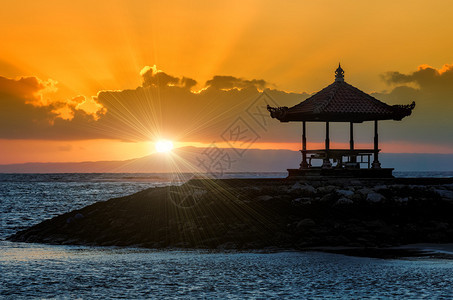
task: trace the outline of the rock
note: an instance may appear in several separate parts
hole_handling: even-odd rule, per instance
[[[372,192],[367,195],[366,201],[374,203],[376,203],[380,202],[386,198],[384,196],[380,194],[375,192]]]
[[[376,219],[378,220],[374,220],[364,221],[363,224],[365,227],[370,228],[374,230],[376,230],[376,228],[383,228],[388,225],[382,220]]]
[[[400,198],[398,197],[394,199],[395,202],[402,203],[406,203],[410,200],[409,199],[408,197]]]
[[[224,243],[218,246],[217,249],[222,250],[228,250],[237,249],[238,247],[239,246],[235,243],[231,242],[227,242],[225,243]]]
[[[441,197],[445,199],[452,200],[453,200],[453,191],[442,189],[435,189],[434,191]]]
[[[356,191],[356,192],[364,196],[366,196],[374,191],[368,188],[363,188]]]
[[[312,199],[308,197],[304,197],[300,198],[297,198],[292,200],[292,204],[295,205],[307,205],[311,204],[311,201]]]
[[[303,185],[298,182],[291,187],[290,191],[297,191],[306,194],[314,194],[316,193],[316,189],[312,186],[308,185]]]
[[[318,180],[314,181],[310,181],[310,185],[316,188],[317,188],[324,184],[325,183],[320,182],[322,181],[317,181]]]
[[[358,193],[354,193],[350,198],[352,201],[356,202],[361,200],[364,199],[364,196]]]
[[[453,190],[453,183],[451,184],[445,184],[441,186],[447,189],[452,190]]]
[[[448,229],[449,228],[449,224],[445,222],[438,222],[440,223],[436,223],[435,228],[436,230],[440,231],[444,231]]]
[[[375,191],[385,190],[389,188],[388,187],[387,185],[376,185],[374,188]]]
[[[353,201],[351,199],[344,197],[342,197],[336,201],[334,205],[346,205],[353,204]]]
[[[286,193],[290,192],[291,187],[286,185],[282,185],[284,186],[280,186],[278,192],[278,193],[282,194],[286,194]],[[255,192],[254,190],[253,192]]]
[[[301,204],[299,203],[303,202],[303,198],[296,198],[292,200],[292,204]]]
[[[304,229],[313,227],[317,224],[311,219],[307,218],[308,219],[304,219],[298,222],[296,226],[299,229],[305,228]]]
[[[307,185],[305,186],[304,187],[300,189],[302,193],[308,194],[312,195],[310,194],[314,194],[316,193],[316,189],[313,186]]]
[[[362,186],[362,182],[359,180],[351,180],[350,183],[350,185],[358,186]]]
[[[330,193],[336,190],[336,187],[332,185],[329,185],[325,186],[321,186],[317,188],[318,193],[320,193],[325,194]]]
[[[348,198],[352,197],[354,194],[354,192],[350,190],[340,190],[342,189],[335,191],[340,195],[345,197]]]
[[[293,186],[291,186],[290,190],[289,188],[290,191],[297,190],[303,187],[304,185],[303,186],[300,182],[296,182]]]
[[[79,220],[84,218],[84,215],[80,213],[77,213],[74,217],[75,220]]]
[[[263,195],[258,197],[257,196],[256,200],[261,201],[268,201],[272,199],[273,199],[273,197],[269,195]]]
[[[322,197],[321,196],[320,202],[329,202],[335,199],[335,195],[333,193],[329,193],[327,194]]]

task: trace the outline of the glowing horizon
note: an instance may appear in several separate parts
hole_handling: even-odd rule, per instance
[[[8,146],[0,148],[0,164],[15,164],[33,162],[31,163],[40,162],[44,163],[63,162],[112,161],[120,161],[141,158],[158,152],[154,150],[154,142],[148,142],[130,143],[107,140],[94,140],[73,142],[69,143],[65,141],[48,141],[44,143],[40,140],[17,140],[11,141],[7,144],[0,140],[0,143]],[[436,147],[432,147],[422,144],[414,144],[410,145],[394,143],[381,143],[382,153],[411,153],[452,154],[451,149],[449,148],[440,149]],[[271,150],[285,150],[298,151],[302,148],[300,143],[257,143],[248,149]],[[172,152],[177,152],[179,148],[190,147],[205,148],[213,145],[209,143],[191,142],[175,142]],[[323,149],[325,144],[321,142],[307,142],[308,149]],[[334,147],[347,149],[350,145],[345,142],[339,143],[331,140],[331,146]],[[356,143],[356,148],[372,148],[372,143]],[[232,148],[225,142],[221,143],[215,143],[218,148]],[[31,152],[24,145],[29,146],[35,151]],[[413,151],[407,152],[408,146]],[[110,151],[114,146],[116,151]]]
[[[422,1],[411,2],[409,11],[406,3],[387,0],[372,4],[356,0],[346,5],[330,0],[324,3],[232,1],[228,5],[217,2],[207,4],[202,1],[165,3],[142,1],[97,2],[37,1],[23,5],[11,1],[0,13],[4,25],[0,30],[3,40],[0,56],[0,142],[0,163],[68,161],[124,160],[145,156],[154,148],[149,142],[165,136],[173,140],[176,148],[182,145],[207,147],[212,143],[225,148],[233,146],[222,135],[240,116],[257,135],[254,145],[234,143],[234,147],[300,150],[300,124],[282,124],[269,118],[265,127],[257,123],[246,111],[265,89],[280,106],[292,106],[331,83],[338,61],[343,65],[347,82],[389,104],[407,104],[414,100],[418,103],[412,115],[400,122],[386,122],[382,125],[380,146],[383,152],[453,153],[453,142],[450,136],[453,126],[449,113],[452,109],[453,85],[453,58],[449,50],[453,47],[453,40],[445,38],[453,29],[448,13],[453,7],[453,3],[435,2],[428,6]],[[314,125],[309,130],[309,148],[322,148],[323,133]],[[365,123],[357,132],[357,145],[368,145],[371,138]],[[344,136],[333,133],[331,146],[347,148]]]

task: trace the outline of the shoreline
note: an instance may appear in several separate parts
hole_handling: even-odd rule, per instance
[[[178,248],[174,247],[160,248],[147,248],[134,245],[124,246],[111,246],[60,244],[37,243],[32,244],[39,245],[60,247],[75,247],[75,250],[86,249],[95,251],[98,250],[103,251],[107,250],[120,251],[145,252],[149,251],[154,252],[191,252],[211,254],[239,254],[243,253],[256,254],[270,254],[290,252],[299,253],[322,253],[335,254],[356,257],[383,259],[394,259],[405,260],[422,259],[424,260],[429,259],[440,260],[438,259],[453,260],[453,243],[445,244],[411,244],[392,247],[379,248],[347,247],[338,246],[336,247],[315,247],[302,249],[286,248],[268,247],[261,249],[224,249],[202,248]],[[0,241],[10,243],[14,249],[18,243],[19,245],[23,242],[14,242],[6,239]]]
[[[358,257],[362,257],[386,259],[418,259],[416,258],[425,259],[442,259],[453,260],[453,243],[448,244],[411,244],[392,247],[382,248],[338,247],[316,247],[308,250],[311,251],[317,251]],[[450,249],[446,252],[444,248]]]

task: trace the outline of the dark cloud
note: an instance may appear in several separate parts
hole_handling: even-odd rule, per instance
[[[382,76],[386,83],[397,86],[389,92],[373,94],[378,98],[392,104],[403,103],[409,103],[414,100],[417,103],[415,109],[410,117],[406,118],[399,124],[386,124],[385,129],[389,132],[388,137],[393,140],[414,141],[422,143],[433,143],[453,147],[453,140],[450,133],[453,132],[453,120],[452,116],[453,108],[453,65],[445,65],[440,70],[429,66],[421,65],[418,70],[408,74],[397,72],[388,72]]]
[[[20,98],[25,100],[29,102],[38,102],[40,99],[38,93],[45,88],[45,85],[39,80],[35,77],[23,77],[16,80],[7,78],[0,76],[0,92],[5,99],[3,103],[11,101],[12,98]]]
[[[144,73],[143,76],[143,86],[159,86],[159,87],[171,85],[175,85],[179,83],[179,79],[175,77],[169,75],[163,72],[157,72],[155,73],[151,68],[150,70]]]
[[[184,76],[181,80],[181,84],[186,88],[190,89],[196,85],[197,83],[197,81],[191,78],[185,77]]]
[[[178,140],[209,142],[220,139],[220,136],[230,124],[240,116],[247,116],[246,110],[260,94],[259,89],[266,87],[266,82],[262,80],[246,80],[229,76],[215,76],[207,82],[205,87],[199,91],[193,91],[189,89],[196,84],[195,80],[185,77],[175,77],[160,71],[155,67],[145,67],[141,73],[144,79],[144,85],[133,90],[113,91],[104,91],[99,93],[96,100],[106,109],[106,113],[97,123],[103,132],[110,133],[112,138],[120,138],[126,140],[150,140],[160,137],[172,138]],[[287,93],[273,90],[268,92],[288,104],[295,104],[306,98],[306,94]],[[267,114],[266,107],[262,106],[263,112]]]
[[[382,75],[383,79],[389,84],[396,84],[415,83],[420,89],[427,90],[436,89],[453,91],[453,65],[446,64],[439,70],[434,68],[427,65],[423,65],[418,68],[418,70],[409,74],[405,74],[398,72],[388,72]]]
[[[112,91],[104,91],[99,93],[97,101],[103,105],[107,112],[98,122],[98,128],[102,128],[106,132],[110,132],[113,138],[120,138],[126,140],[150,140],[160,137],[172,138],[178,140],[209,142],[220,139],[220,136],[229,125],[240,116],[248,116],[246,110],[260,94],[259,90],[251,88],[239,90],[235,89],[226,91],[209,87],[199,92],[193,92],[187,89],[171,86],[164,88],[160,88],[156,86],[143,86],[134,90]],[[285,98],[285,102],[295,104],[303,99],[303,95],[297,94],[290,94],[279,91],[268,91],[272,94],[279,95],[281,99]],[[262,111],[267,112],[264,106]]]
[[[262,90],[268,86],[267,82],[263,80],[244,80],[244,79],[231,76],[214,76],[213,79],[207,81],[205,85],[217,89],[227,90],[236,88],[237,89],[249,88],[253,88]]]
[[[170,75],[158,70],[155,66],[142,69],[143,84],[135,89],[114,91],[100,91],[93,101],[100,107],[97,114],[89,114],[79,107],[88,100],[84,95],[62,101],[44,102],[40,94],[50,86],[35,77],[17,79],[0,78],[0,104],[2,109],[0,113],[0,138],[13,139],[54,139],[67,140],[101,138],[110,138],[130,141],[149,140],[163,136],[183,141],[192,141],[211,142],[219,139],[224,130],[239,116],[248,116],[246,110],[260,94],[259,90],[267,85],[264,80],[246,80],[228,76],[215,76],[204,89],[197,91],[191,90],[197,83],[194,79]],[[293,105],[306,98],[306,94],[287,93],[275,90],[267,91],[287,105]],[[287,134],[279,134],[279,138]]]
[[[152,86],[161,87],[172,86],[176,86],[188,89],[190,89],[198,83],[193,79],[185,77],[180,78],[169,75],[163,71],[157,70],[156,66],[151,67],[146,67],[142,70],[141,74],[143,78],[143,87],[148,87]]]
[[[37,78],[31,77],[21,78],[17,80],[0,77],[0,133],[3,138],[21,138],[29,132],[30,138],[40,128],[44,128],[48,126],[55,117],[56,113],[52,113],[53,107],[38,107],[31,104],[40,100],[38,94],[44,87]]]
[[[93,101],[101,107],[96,115],[90,114],[79,108],[88,98],[80,96],[64,101],[44,102],[41,93],[49,87],[50,83],[43,82],[34,77],[11,79],[0,77],[0,138],[9,139],[54,139],[67,140],[101,138],[110,138],[131,141],[152,140],[158,137],[164,137],[181,141],[197,141],[209,143],[215,141],[222,141],[222,133],[239,118],[243,118],[249,127],[260,136],[259,142],[300,142],[300,123],[281,123],[268,117],[264,108],[262,113],[267,119],[266,128],[262,128],[247,112],[256,106],[255,102],[263,88],[280,106],[293,106],[310,96],[305,93],[289,93],[277,90],[270,90],[266,81],[253,79],[249,80],[230,76],[215,76],[199,91],[192,90],[197,82],[190,78],[173,76],[149,67],[142,70],[143,84],[135,89],[99,92]],[[389,121],[381,122],[380,140],[384,142],[396,141],[400,143],[409,142],[430,143],[452,147],[453,122],[451,116],[453,109],[453,66],[446,66],[439,70],[424,66],[414,72],[406,74],[398,72],[387,73],[382,76],[392,87],[391,91],[372,94],[378,99],[391,104],[408,104],[414,100],[417,104],[412,115],[399,122]],[[372,124],[357,124],[356,141],[372,143]],[[322,142],[324,138],[323,124],[311,124],[307,125],[309,142]],[[347,142],[347,124],[334,123],[332,127],[332,141]],[[340,132],[344,126],[345,135],[342,139]]]
[[[80,98],[76,97],[65,102],[50,102],[44,99],[41,93],[50,87],[51,82],[44,82],[35,77],[25,77],[18,79],[11,79],[0,76],[0,138],[9,139],[70,139],[89,137],[95,136],[86,129],[94,122],[94,118],[82,111],[75,108],[76,104],[80,102]],[[69,113],[72,117],[68,119],[62,119],[62,113]]]

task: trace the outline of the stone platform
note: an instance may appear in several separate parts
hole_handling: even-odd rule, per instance
[[[353,178],[393,178],[392,172],[395,169],[391,168],[380,168],[372,169],[374,168],[366,169],[338,169],[334,168],[330,169],[314,168],[309,168],[307,169],[288,169],[288,177],[290,178],[294,177],[298,178],[325,177],[330,177]]]

